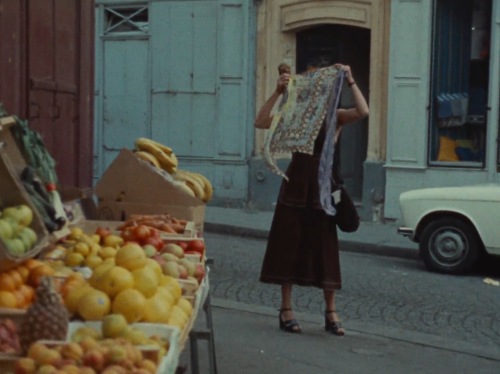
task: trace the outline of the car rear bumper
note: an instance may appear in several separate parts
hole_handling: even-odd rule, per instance
[[[409,228],[403,227],[399,227],[397,233],[398,231],[398,234],[409,238],[413,238],[414,234],[414,230]]]

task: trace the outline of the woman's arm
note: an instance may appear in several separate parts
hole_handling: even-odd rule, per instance
[[[278,81],[277,86],[275,91],[263,106],[259,112],[255,121],[254,126],[259,129],[269,129],[273,120],[273,116],[271,116],[271,112],[282,93],[285,91],[290,79],[290,75],[285,73],[281,75]]]
[[[366,100],[353,79],[351,70],[349,66],[344,66],[339,64],[335,64],[337,68],[342,68],[347,74],[347,78],[348,82],[351,87],[354,99],[355,107],[354,109],[347,109],[349,110],[341,109],[338,110],[338,124],[341,126],[356,122],[362,119],[367,117],[369,114],[369,108]]]

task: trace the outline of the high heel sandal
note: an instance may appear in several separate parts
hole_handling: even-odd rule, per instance
[[[288,321],[283,321],[282,316],[283,312],[289,311],[293,310],[291,308],[287,308],[285,309],[280,309],[279,312],[280,312],[279,317],[279,325],[280,329],[286,332],[299,334],[303,332],[302,331],[296,320],[297,319],[286,320]]]
[[[325,330],[328,331],[337,336],[343,336],[345,335],[345,331],[343,331],[343,328],[340,322],[341,321],[331,321],[328,319],[328,315],[332,313],[333,313],[337,314],[335,310],[329,310],[325,311]]]

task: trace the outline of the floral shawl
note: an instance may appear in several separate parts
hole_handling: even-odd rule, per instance
[[[335,145],[335,136],[337,116],[337,110],[344,74],[339,74],[338,70],[333,66],[306,73],[302,75],[292,76],[278,112],[273,119],[268,136],[264,145],[264,156],[270,170],[288,180],[285,174],[276,166],[275,155],[279,154],[299,152],[312,155],[314,150],[314,144],[326,116],[326,138],[321,155],[319,175],[320,201],[325,212],[333,217],[337,212],[332,204],[332,170]]]

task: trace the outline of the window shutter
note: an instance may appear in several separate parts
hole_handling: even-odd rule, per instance
[[[433,0],[392,0],[389,83],[388,112],[388,142],[387,165],[403,167],[425,167],[427,160],[427,142],[429,93],[431,72],[432,17]]]

